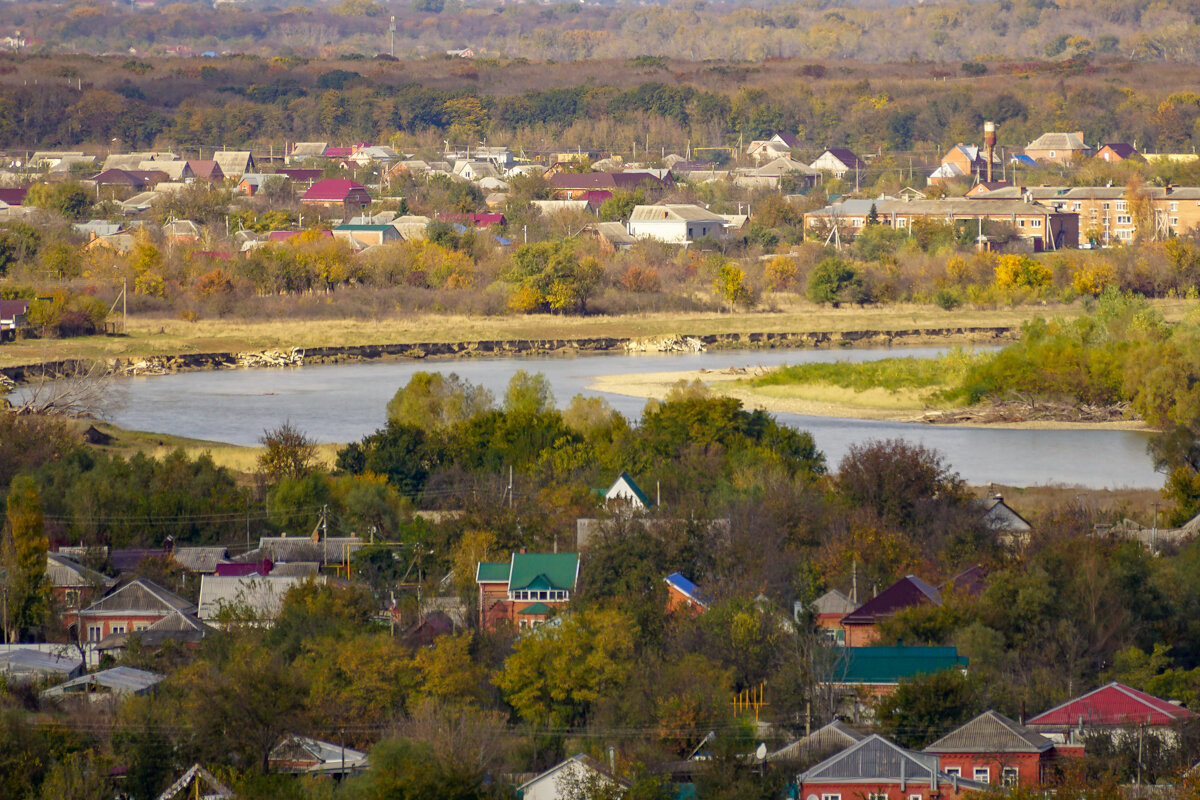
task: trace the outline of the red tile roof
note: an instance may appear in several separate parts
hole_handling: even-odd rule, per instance
[[[351,147],[332,147],[332,146],[325,149],[324,156],[328,158],[346,158],[353,154],[355,148]]]
[[[312,202],[354,202],[366,204],[371,202],[371,198],[365,187],[351,180],[345,179],[326,179],[316,183],[303,195],[302,200]]]
[[[1051,709],[1028,720],[1026,725],[1063,726],[1079,725],[1104,726],[1138,724],[1167,725],[1180,720],[1196,717],[1195,713],[1185,708],[1116,682],[1112,682]]]

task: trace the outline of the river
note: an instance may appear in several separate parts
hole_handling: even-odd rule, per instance
[[[600,394],[621,412],[636,419],[645,403],[642,399],[588,390],[597,375],[691,370],[838,360],[861,361],[899,355],[928,356],[945,351],[940,347],[820,350],[722,350],[696,354],[603,354],[571,357],[543,356],[449,360],[359,362],[298,368],[195,372],[118,380],[120,403],[109,411],[109,418],[121,427],[244,445],[254,445],[264,431],[288,420],[320,442],[345,442],[358,439],[383,425],[387,400],[418,370],[454,372],[500,397],[516,369],[545,373],[561,406],[577,393]],[[1058,484],[1097,488],[1145,488],[1162,486],[1162,476],[1154,472],[1146,450],[1146,434],[1127,431],[1091,430],[1026,430],[932,426],[920,424],[778,414],[779,420],[811,432],[833,468],[852,444],[872,439],[900,437],[938,450],[962,477],[974,485],[994,483],[1016,486]]]

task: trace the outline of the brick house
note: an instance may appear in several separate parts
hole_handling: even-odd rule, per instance
[[[1182,706],[1116,682],[1112,682],[1059,705],[1027,720],[1027,727],[1043,735],[1057,744],[1070,744],[1075,742],[1079,731],[1102,732],[1114,736],[1140,731],[1154,735],[1165,741],[1174,741],[1177,737],[1176,730],[1180,723],[1197,718],[1197,714]]]
[[[508,563],[479,562],[475,579],[479,587],[479,625],[486,630],[496,630],[508,624],[517,630],[539,626],[568,604],[578,582],[579,570],[579,553],[530,553],[520,552],[512,555]]]
[[[877,624],[907,608],[928,604],[941,605],[941,596],[937,589],[914,575],[908,575],[890,586],[878,595],[843,617],[840,624],[845,633],[845,644],[849,647],[859,647],[873,644],[878,638]]]
[[[871,735],[797,775],[798,797],[825,800],[950,800],[987,789],[987,785],[944,773],[940,770],[937,756],[907,750],[878,735]]]
[[[86,567],[69,558],[56,553],[47,553],[46,579],[50,586],[54,607],[62,609],[77,609],[91,604],[95,598],[102,595],[116,583],[114,579]]]
[[[122,585],[78,613],[71,611],[64,614],[64,621],[69,629],[82,624],[85,635],[82,641],[95,643],[114,633],[140,632],[148,629],[155,623],[176,612],[193,616],[197,610],[195,605],[150,581],[141,578],[137,578]]]
[[[360,214],[370,205],[372,199],[366,188],[352,180],[344,179],[326,179],[314,183],[300,199],[303,205],[325,209],[335,215],[341,215],[344,221]]]
[[[831,642],[841,645],[846,644],[846,632],[842,625],[842,619],[857,609],[857,604],[839,590],[832,589],[811,603],[811,610],[816,627],[822,631]]]
[[[1049,132],[1040,136],[1029,144],[1024,150],[1025,155],[1037,161],[1048,161],[1066,165],[1080,161],[1089,156],[1092,152],[1084,140],[1082,132]]]
[[[925,748],[924,752],[938,755],[941,770],[948,774],[966,777],[981,783],[1005,786],[1039,786],[1045,782],[1055,755],[1053,742],[1034,731],[990,709]]]
[[[666,609],[668,613],[680,611],[692,615],[703,613],[708,608],[709,602],[696,585],[681,574],[677,572],[669,575],[664,579],[668,589]]]
[[[966,672],[970,659],[959,655],[956,646],[898,646],[836,647],[832,649],[834,660],[821,666],[824,682],[836,688],[846,690],[856,702],[863,699],[874,700],[894,694],[902,680],[952,669]]]
[[[1112,163],[1128,160],[1145,161],[1145,158],[1136,150],[1132,144],[1126,143],[1106,143],[1099,148],[1094,157],[1101,160]]]

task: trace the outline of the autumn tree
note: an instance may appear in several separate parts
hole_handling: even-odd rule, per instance
[[[45,622],[50,606],[50,588],[46,581],[46,560],[49,543],[45,530],[41,503],[36,485],[30,476],[19,476],[12,482],[7,499],[7,514],[8,528],[3,547],[3,559],[7,597],[6,641],[16,641],[24,633],[36,630]]]
[[[504,399],[504,410],[509,413],[532,415],[541,414],[554,409],[555,399],[548,380],[542,373],[530,374],[523,370],[517,370],[510,380]]]
[[[258,456],[258,471],[270,482],[275,482],[283,478],[304,478],[311,474],[318,465],[317,443],[288,420],[274,429],[264,431],[259,440],[264,449]]]
[[[411,425],[427,429],[441,428],[453,425],[491,408],[495,398],[487,388],[474,385],[454,373],[426,372],[415,372],[407,384],[399,390],[388,403],[387,414],[390,422],[400,425]]]

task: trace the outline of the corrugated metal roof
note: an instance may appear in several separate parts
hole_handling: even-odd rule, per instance
[[[676,572],[669,575],[664,579],[666,583],[693,601],[703,606],[707,606],[709,602],[694,583],[685,577],[680,573]]]
[[[367,753],[340,745],[307,737],[292,735],[275,747],[271,752],[269,758],[272,770],[283,772],[324,773],[340,773],[363,769],[368,765]],[[296,762],[310,762],[316,762],[310,765],[299,766]]]
[[[304,582],[305,578],[292,576],[251,576],[223,577],[204,575],[201,582],[199,609],[198,616],[203,620],[215,619],[226,608],[247,612],[257,620],[273,620],[278,616],[285,594],[293,587]]]
[[[174,611],[193,613],[197,608],[183,598],[145,579],[137,578],[113,591],[81,612],[84,616],[123,613],[169,614]]]
[[[47,676],[68,677],[82,668],[82,659],[76,655],[43,652],[42,650],[30,649],[10,649],[0,653],[0,672],[10,676],[42,677]]]
[[[165,675],[123,666],[118,666],[92,674],[81,676],[44,691],[42,696],[55,697],[76,694],[91,693],[99,691],[115,694],[143,694],[165,679]]]
[[[553,589],[573,590],[578,576],[579,558],[578,553],[515,553],[512,557],[512,566],[509,578],[509,590],[525,589],[540,578],[544,578]]]
[[[1040,753],[1054,746],[1049,739],[994,711],[990,710],[981,714],[959,728],[925,748],[926,753]]]
[[[1096,726],[1142,724],[1165,725],[1198,716],[1190,710],[1116,682],[1112,682],[1051,709],[1028,720],[1028,726],[1071,726],[1079,724]]]
[[[812,607],[818,615],[848,614],[855,610],[856,606],[846,595],[838,590],[834,589],[824,594],[812,603]]]
[[[938,672],[948,669],[965,669],[968,665],[968,658],[959,655],[955,646],[939,647],[870,646],[866,647],[836,647],[838,658],[833,668],[833,682],[852,684],[894,684],[905,678]]]
[[[857,624],[864,625],[873,624],[882,619],[892,616],[901,610],[918,605],[929,603],[940,605],[941,601],[940,595],[936,589],[921,579],[909,574],[843,618],[843,624]]]
[[[661,221],[665,220],[682,221],[702,221],[723,222],[721,215],[693,204],[666,204],[662,205],[640,205],[635,207],[631,214],[630,221]]]
[[[110,587],[117,582],[114,579],[86,567],[64,556],[54,553],[47,553],[47,567],[46,576],[51,586],[58,588],[75,588]]]
[[[501,563],[489,562],[481,562],[477,565],[476,582],[507,582],[511,569],[511,564],[508,562]]]
[[[896,781],[903,779],[910,781],[928,783],[938,772],[938,757],[906,750],[878,735],[871,735],[811,768],[799,777],[803,783],[869,780]]]
[[[836,720],[768,755],[766,761],[797,761],[840,751],[864,739],[865,735],[840,721]]]
[[[174,560],[181,566],[193,572],[208,573],[214,572],[217,565],[227,558],[228,550],[224,547],[195,547],[176,547],[172,555]]]

